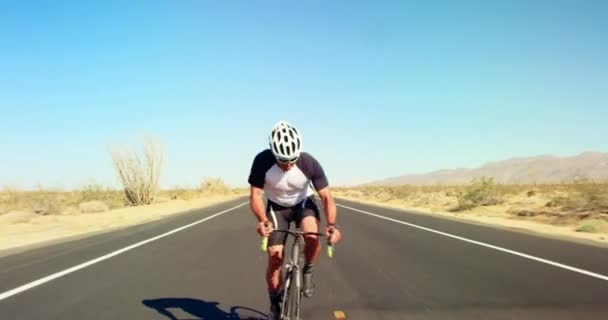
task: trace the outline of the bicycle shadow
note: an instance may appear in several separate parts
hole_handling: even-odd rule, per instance
[[[148,299],[141,301],[144,305],[173,320],[184,320],[188,319],[207,320],[261,320],[266,319],[266,314],[260,311],[251,308],[240,306],[232,306],[228,312],[221,310],[218,306],[219,302],[209,302],[197,299],[187,298],[162,298],[158,299]],[[179,318],[169,309],[181,309],[180,314],[186,313],[197,318]],[[242,315],[239,313],[246,313],[246,315]]]

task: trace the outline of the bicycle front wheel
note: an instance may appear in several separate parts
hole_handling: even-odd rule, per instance
[[[283,314],[283,320],[300,320],[300,313],[301,289],[301,279],[299,279],[299,271],[292,271],[289,276],[288,287],[284,288],[286,289],[285,296]]]

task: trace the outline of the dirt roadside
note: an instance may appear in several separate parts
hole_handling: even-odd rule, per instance
[[[37,215],[30,212],[17,212],[12,215],[0,215],[0,257],[3,252],[15,251],[14,249],[36,246],[71,238],[115,230],[126,227],[144,223],[183,213],[189,210],[203,208],[242,197],[244,195],[214,195],[203,198],[188,201],[182,200],[173,200],[161,203],[138,207],[130,207],[95,213],[84,213],[72,215]]]
[[[429,215],[471,223],[479,224],[522,232],[535,234],[547,237],[566,240],[599,246],[608,248],[608,234],[604,233],[589,233],[576,231],[576,225],[572,223],[561,225],[554,225],[537,221],[519,218],[507,212],[508,208],[503,206],[476,208],[475,210],[464,212],[452,212],[438,208],[430,208],[427,206],[412,206],[411,203],[396,200],[382,201],[366,199],[362,199],[358,197],[348,196],[338,193],[335,198],[367,204],[376,205],[382,207],[412,211],[416,213]]]

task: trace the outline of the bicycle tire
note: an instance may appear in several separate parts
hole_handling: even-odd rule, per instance
[[[286,299],[284,304],[285,308],[283,314],[283,320],[300,320],[299,315],[299,310],[301,298],[301,282],[297,278],[300,272],[290,272],[290,279],[288,283],[288,287],[284,289],[286,289],[285,299]]]
[[[283,295],[281,300],[280,309],[280,314],[278,318],[278,320],[282,320],[287,317],[286,312],[288,304],[289,299],[289,295],[290,279],[289,274],[290,276],[290,272],[286,272],[284,275],[284,280],[281,287],[282,293]]]

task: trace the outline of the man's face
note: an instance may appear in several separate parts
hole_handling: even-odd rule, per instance
[[[284,162],[277,160],[277,166],[282,169],[282,170],[286,172],[287,171],[294,167],[295,165],[296,160],[294,160],[290,162]]]

